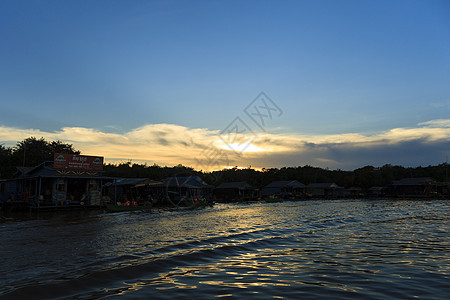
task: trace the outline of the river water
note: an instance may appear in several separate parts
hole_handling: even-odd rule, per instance
[[[147,299],[180,299],[184,298],[209,299],[221,298],[285,299],[316,298],[343,299],[353,298],[368,299],[450,299],[450,201],[335,200],[273,203],[217,204],[211,208],[195,210],[163,210],[148,212],[54,214],[8,219],[0,224],[0,299],[97,299],[102,298]]]

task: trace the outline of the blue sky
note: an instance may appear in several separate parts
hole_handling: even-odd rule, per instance
[[[236,117],[240,117],[257,137],[245,153],[230,152],[230,164],[261,167],[310,164],[325,167],[349,169],[368,164],[380,165],[387,163],[410,165],[424,165],[444,162],[450,151],[450,1],[417,1],[0,1],[0,100],[2,115],[0,119],[0,142],[10,146],[25,136],[35,135],[63,139],[88,154],[104,155],[107,161],[130,160],[171,165],[183,163],[200,168],[192,158],[200,156],[211,142],[216,149],[231,150],[220,146],[220,134]],[[244,109],[263,90],[282,111],[281,116],[271,119],[263,131],[249,119]],[[182,143],[181,131],[195,141],[205,143]],[[305,150],[304,145],[313,145],[314,151]],[[400,138],[392,133],[409,132]]]

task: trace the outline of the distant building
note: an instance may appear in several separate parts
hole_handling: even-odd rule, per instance
[[[16,190],[10,186],[14,184],[13,181],[4,179],[0,179],[0,202],[5,202],[9,200],[11,196],[11,191]]]
[[[189,202],[196,199],[201,198],[211,198],[214,186],[210,185],[205,182],[198,176],[189,176],[187,177],[169,177],[162,180],[162,186],[165,190],[166,195],[166,199],[173,204],[177,205],[182,202],[185,201]]]
[[[450,194],[450,182],[441,182],[437,184],[437,191],[440,195],[448,197]]]
[[[105,189],[107,192],[113,203],[125,203],[128,201],[133,201],[139,204],[144,205],[150,202],[153,204],[159,201],[161,197],[162,186],[162,182],[153,180],[146,178],[116,178],[111,182],[105,183]]]
[[[350,196],[355,197],[360,197],[364,196],[362,188],[358,187],[352,187],[345,189],[347,193],[348,192]]]
[[[102,205],[102,189],[105,182],[112,179],[103,176],[103,157],[78,155],[74,154],[55,154],[54,161],[46,161],[35,167],[18,167],[13,179],[5,180],[2,185],[2,200],[8,202],[22,203],[32,207],[53,206],[88,205],[95,206]]]
[[[218,186],[214,189],[214,194],[218,200],[224,200],[228,201],[237,200],[249,200],[255,198],[257,195],[257,190],[252,186],[243,180],[242,182],[229,182],[223,183]]]
[[[367,195],[370,197],[377,197],[384,196],[386,192],[386,188],[384,187],[375,186],[370,188],[369,189]]]
[[[429,177],[419,177],[417,178],[404,178],[400,180],[394,181],[390,186],[390,192],[397,196],[415,197],[422,196],[431,196],[437,193],[437,182],[433,179]]]
[[[276,194],[280,195],[282,197],[289,197],[297,195],[304,194],[305,189],[305,185],[301,183],[296,180],[289,180],[287,181],[274,181],[266,186],[262,189],[262,195],[264,196],[268,196]]]
[[[336,190],[340,188],[337,184],[333,183],[312,183],[307,186],[307,193],[314,197],[320,197],[335,196],[336,192]]]

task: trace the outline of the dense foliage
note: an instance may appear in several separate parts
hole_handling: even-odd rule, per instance
[[[17,166],[26,166],[33,167],[45,161],[53,161],[54,153],[80,154],[80,151],[74,149],[73,145],[64,143],[60,141],[47,141],[43,138],[38,139],[34,137],[31,137],[19,142],[13,147],[5,147],[0,144],[0,172],[1,178],[9,178],[13,176]]]
[[[449,180],[448,176],[449,168],[447,162],[436,166],[420,167],[404,167],[387,164],[381,167],[366,166],[352,171],[332,170],[307,165],[305,166],[276,168],[257,170],[250,168],[242,169],[237,167],[209,173],[197,171],[190,167],[179,165],[172,167],[141,164],[128,162],[117,164],[105,164],[104,169],[104,175],[113,177],[138,178],[147,178],[158,180],[173,176],[187,176],[196,175],[201,177],[209,184],[217,185],[223,182],[245,181],[256,187],[262,187],[275,180],[297,180],[304,184],[319,182],[332,182],[344,187],[359,187],[367,189],[373,186],[385,186],[399,179],[409,177],[430,177],[441,182]],[[14,173],[17,166],[35,166],[47,160],[53,160],[53,153],[67,153],[80,154],[72,145],[56,141],[49,142],[42,138],[31,137],[17,143],[15,147],[5,147],[0,144],[0,171],[3,178],[10,178]]]
[[[156,180],[160,180],[172,176],[189,176],[196,175],[201,177],[209,184],[217,185],[223,182],[228,182],[245,181],[254,186],[259,188],[264,186],[275,180],[297,180],[306,185],[310,183],[321,182],[332,182],[344,187],[359,187],[366,189],[375,186],[386,186],[398,179],[410,177],[430,177],[438,181],[448,181],[448,164],[445,163],[435,166],[408,168],[400,166],[395,166],[387,164],[381,167],[366,166],[352,171],[332,170],[309,166],[304,166],[264,169],[260,171],[251,168],[241,169],[237,167],[209,173],[196,171],[192,168],[180,165],[173,167],[163,167],[156,165],[148,166],[144,164],[138,164],[129,162],[116,165],[110,164],[105,165],[105,175],[109,176],[124,177],[133,177],[148,178]]]
[[[261,187],[266,185],[275,180],[296,180],[306,185],[310,183],[327,182],[333,182],[342,187],[359,187],[366,189],[375,186],[386,186],[398,179],[410,177],[431,177],[438,181],[448,181],[448,164],[444,163],[436,166],[410,168],[406,168],[401,166],[395,166],[387,164],[381,167],[366,166],[352,171],[332,170],[309,166],[303,166],[265,169],[258,171],[251,169],[239,169],[235,168],[227,170],[218,171],[213,173],[218,182],[235,181],[245,181],[257,187]]]

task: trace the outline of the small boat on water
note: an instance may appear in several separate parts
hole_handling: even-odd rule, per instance
[[[106,204],[106,210],[110,212],[116,212],[135,211],[150,211],[152,207],[153,206],[148,205],[144,206],[134,205],[128,205],[130,206],[124,205]]]
[[[264,201],[268,203],[274,203],[283,202],[284,200],[283,198],[277,195],[271,195],[269,196],[264,198]]]

